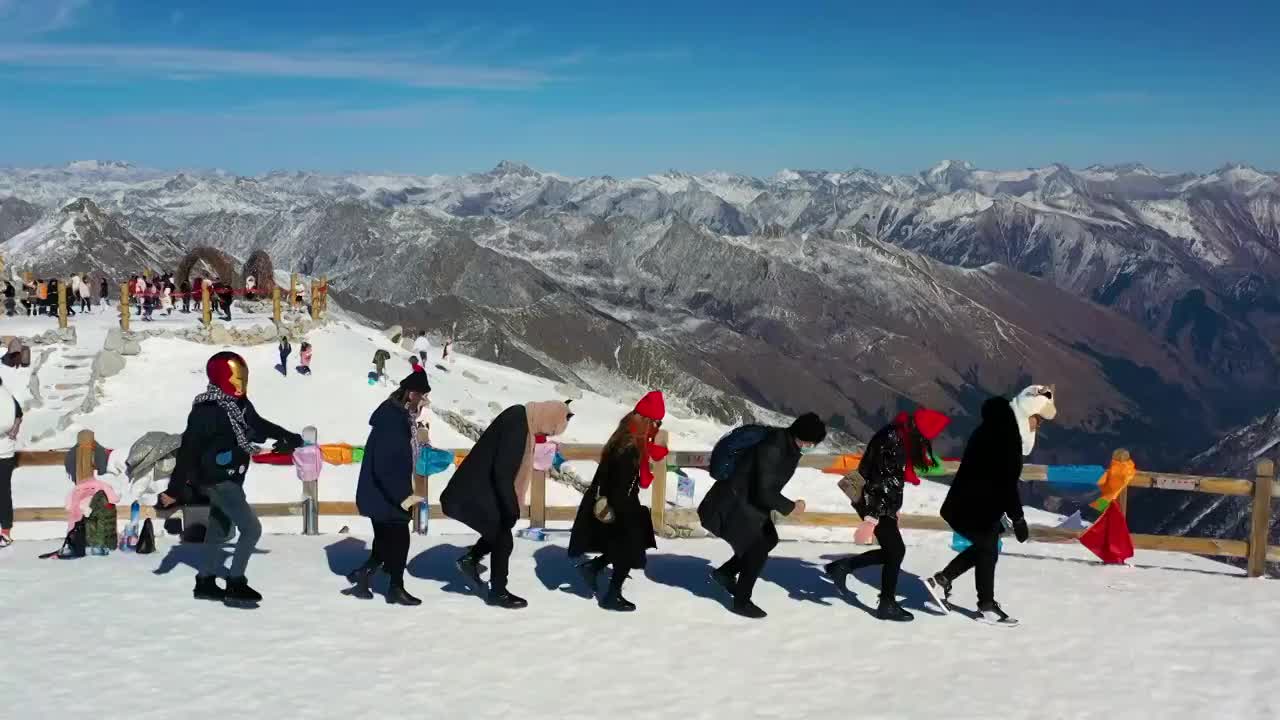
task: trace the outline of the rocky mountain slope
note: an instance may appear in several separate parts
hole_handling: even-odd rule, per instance
[[[896,177],[867,172],[783,172],[772,178],[672,173],[633,179],[569,178],[506,162],[487,173],[453,177],[273,173],[248,179],[217,172],[158,173],[115,162],[64,168],[0,171],[0,192],[51,210],[67,196],[87,195],[139,237],[216,246],[241,257],[262,247],[279,267],[329,276],[342,303],[376,319],[459,331],[463,345],[485,358],[565,379],[604,383],[617,374],[668,387],[725,421],[747,413],[741,397],[786,413],[813,406],[861,437],[900,407],[919,401],[970,416],[984,392],[1007,392],[1031,378],[1055,380],[1070,398],[1039,459],[1093,460],[1124,443],[1175,466],[1222,428],[1260,412],[1277,398],[1275,344],[1280,335],[1276,250],[1280,245],[1280,184],[1277,177],[1234,165],[1204,176],[1159,174],[1138,166],[990,172],[947,162],[917,176]],[[961,416],[954,435],[961,440],[972,419]]]

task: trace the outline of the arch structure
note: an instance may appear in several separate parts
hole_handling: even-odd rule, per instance
[[[265,251],[260,249],[253,252],[248,258],[239,279],[240,287],[245,287],[245,279],[251,275],[255,278],[255,290],[257,294],[269,296],[275,286],[273,264],[269,254]]]
[[[190,276],[193,270],[198,270],[200,275],[208,279],[217,279],[233,284],[237,279],[234,268],[234,259],[222,251],[206,246],[201,246],[193,249],[184,257],[179,265],[175,280],[179,283],[191,281]]]

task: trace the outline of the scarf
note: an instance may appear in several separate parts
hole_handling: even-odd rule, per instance
[[[950,422],[946,416],[928,408],[919,408],[911,415],[903,411],[896,416],[893,422],[897,434],[902,443],[906,457],[904,464],[904,481],[919,486],[920,480],[913,462],[915,441],[914,434],[911,429],[912,421],[922,437],[930,441],[936,439]]]
[[[640,462],[640,487],[646,489],[650,487],[654,479],[654,475],[652,466],[654,462],[663,461],[669,453],[669,449],[654,442],[657,434],[657,428],[655,428],[647,434],[642,445],[642,452]]]
[[[920,480],[915,469],[912,459],[914,455],[914,441],[909,426],[909,417],[905,411],[899,413],[894,420],[895,430],[903,446],[906,459],[904,466],[904,481],[914,485],[920,485]]]
[[[215,385],[209,384],[207,391],[195,397],[193,401],[193,405],[209,402],[214,402],[226,413],[235,435],[237,444],[241,450],[250,455],[256,453],[256,448],[248,439],[248,427],[243,411],[234,399]]]

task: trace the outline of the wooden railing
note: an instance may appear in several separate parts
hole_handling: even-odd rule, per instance
[[[1142,534],[1132,534],[1134,548],[1246,559],[1250,578],[1264,574],[1267,561],[1280,562],[1280,546],[1268,546],[1272,498],[1280,495],[1274,464],[1269,459],[1257,462],[1255,479],[1138,472],[1128,487],[1184,491],[1251,498],[1252,508],[1248,540]],[[530,490],[530,503],[522,508],[521,515],[533,528],[545,528],[548,522],[568,522],[575,518],[578,506],[547,506],[546,501],[547,473],[537,472]],[[261,517],[303,516],[310,505],[318,515],[353,516],[360,514],[353,501],[321,501],[313,494],[307,502],[253,504]],[[652,498],[666,498],[668,464],[683,468],[707,468],[710,451],[673,451],[665,460],[653,463]],[[783,524],[813,527],[856,527],[862,520],[856,513],[809,511],[780,519]],[[669,535],[668,527],[697,527],[698,519],[695,509],[668,507],[665,502],[650,502],[653,524],[658,533]],[[17,467],[63,465],[68,450],[18,452]],[[86,430],[78,435],[76,478],[92,478],[93,434]],[[899,514],[900,527],[907,529],[950,531],[949,526],[937,515]],[[16,521],[53,521],[65,519],[64,507],[16,508]],[[1069,542],[1078,539],[1080,531],[1043,526],[1031,526],[1031,538],[1043,542]],[[599,461],[602,445],[568,444],[559,447],[566,461]],[[829,469],[844,457],[836,455],[804,455],[800,462],[802,468]],[[1048,466],[1024,465],[1022,481],[1047,482]],[[438,506],[430,507],[431,519],[446,519]],[[425,496],[425,479],[419,478],[415,489]],[[959,463],[945,462],[944,471],[954,473]],[[1127,510],[1127,489],[1116,501]],[[468,449],[454,450],[458,462],[467,455]],[[659,443],[666,443],[666,430],[658,438]],[[128,509],[119,509],[122,517]]]

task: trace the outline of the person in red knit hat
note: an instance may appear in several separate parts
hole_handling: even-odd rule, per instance
[[[654,443],[665,416],[665,401],[660,391],[652,391],[645,395],[632,411],[625,415],[603,449],[599,465],[590,487],[584,496],[574,522],[568,553],[572,559],[588,553],[600,553],[596,558],[578,564],[579,569],[595,597],[600,574],[608,564],[613,568],[607,593],[600,599],[600,606],[608,610],[628,612],[635,610],[635,605],[622,596],[621,590],[630,570],[646,567],[646,550],[657,546],[649,509],[639,500],[639,490],[650,486],[653,480],[651,463],[665,459],[668,449]],[[666,498],[654,498],[652,502],[664,502]]]
[[[855,509],[864,519],[876,518],[875,535],[879,545],[878,549],[839,559],[826,565],[825,572],[842,592],[847,592],[846,579],[853,570],[878,564],[882,566],[880,598],[877,613],[879,619],[903,622],[912,620],[914,616],[897,602],[896,589],[906,549],[898,524],[898,514],[903,506],[905,484],[920,485],[916,470],[934,466],[932,443],[950,423],[949,418],[942,413],[926,408],[918,408],[914,413],[900,412],[894,420],[876,433],[868,444],[857,469],[865,481],[862,494],[854,504]]]

